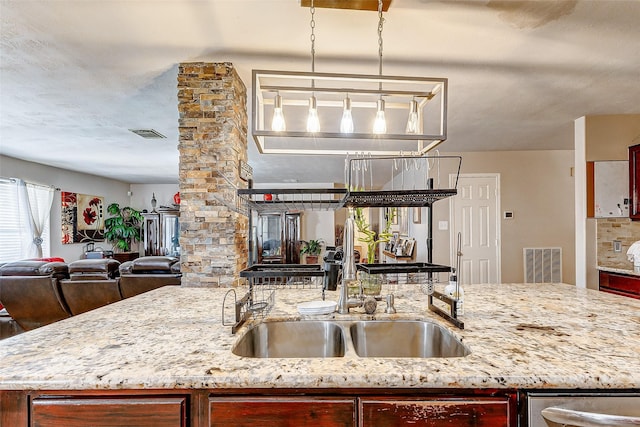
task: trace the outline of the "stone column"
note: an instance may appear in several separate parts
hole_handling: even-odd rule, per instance
[[[224,206],[224,195],[235,191],[240,185],[239,171],[240,161],[247,161],[247,125],[246,88],[231,63],[198,63],[180,63],[178,75],[179,141],[180,165],[179,179],[181,200],[180,212],[181,232],[181,267],[183,275],[182,283],[186,286],[230,286],[235,282],[239,272],[247,266],[248,255],[248,218]]]

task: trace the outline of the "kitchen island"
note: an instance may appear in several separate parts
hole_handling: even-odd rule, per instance
[[[414,285],[397,285],[394,289],[397,314],[385,314],[383,302],[372,317],[355,308],[349,315],[331,314],[312,318],[359,319],[424,319],[438,323],[453,332],[472,352],[467,356],[451,358],[366,358],[346,353],[344,357],[319,358],[264,359],[240,357],[231,353],[234,344],[251,322],[232,336],[230,327],[222,325],[222,304],[226,289],[206,288],[166,287],[4,340],[0,344],[0,386],[4,417],[11,408],[18,423],[27,420],[26,415],[16,415],[55,401],[54,408],[61,408],[53,397],[114,396],[170,396],[181,410],[182,425],[215,425],[201,420],[214,419],[212,410],[202,408],[214,396],[246,394],[250,396],[318,395],[348,402],[352,395],[394,395],[394,389],[412,399],[417,394],[433,391],[447,396],[453,392],[488,398],[505,395],[509,412],[509,425],[517,425],[513,412],[517,404],[517,392],[546,389],[638,391],[640,381],[640,301],[563,284],[500,284],[465,286],[465,330],[457,329],[427,309],[427,297]],[[320,299],[320,290],[292,290],[277,290],[274,306],[266,318],[278,319],[301,319],[295,306],[301,302]],[[327,292],[327,299],[337,300],[339,292]],[[233,309],[229,308],[226,315],[231,319]],[[365,412],[360,407],[357,418]]]

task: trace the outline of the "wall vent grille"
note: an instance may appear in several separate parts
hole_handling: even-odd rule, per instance
[[[562,283],[562,249],[558,247],[552,247],[548,248],[523,248],[524,264],[524,283]]]
[[[128,130],[146,139],[160,139],[165,138],[167,137],[163,135],[157,131],[153,129],[130,129]]]

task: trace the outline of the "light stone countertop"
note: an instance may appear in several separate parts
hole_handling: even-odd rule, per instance
[[[601,271],[613,273],[617,273],[632,276],[640,276],[640,270],[636,270],[632,268],[622,268],[603,266],[598,266],[597,270]]]
[[[384,315],[385,302],[379,303],[376,318],[403,318],[432,320],[448,328],[471,349],[471,354],[461,358],[359,358],[352,354],[336,358],[252,359],[232,355],[231,349],[246,327],[233,336],[229,327],[221,325],[221,305],[226,289],[206,288],[166,287],[7,339],[0,342],[0,389],[106,389],[243,388],[510,388],[632,389],[640,387],[640,300],[559,284],[465,285],[465,330],[456,329],[427,309],[427,297],[419,292],[414,284],[395,288],[397,315]],[[319,299],[320,290],[279,290],[276,295],[276,303],[269,318],[298,318],[296,303]],[[334,314],[315,317],[340,319],[348,317]],[[327,292],[327,299],[337,300],[338,292]],[[354,313],[347,318],[363,318],[367,316]]]

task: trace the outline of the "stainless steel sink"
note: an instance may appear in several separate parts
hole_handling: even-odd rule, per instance
[[[342,327],[337,322],[327,321],[284,321],[280,322],[269,322],[261,323],[249,329],[240,339],[234,348],[233,353],[239,356],[261,358],[281,358],[342,357],[345,353],[345,341]]]
[[[342,357],[350,353],[362,357],[414,357],[419,358],[462,357],[470,354],[470,350],[464,345],[450,332],[437,324],[426,321],[395,320],[387,321],[352,321],[275,321],[260,323],[248,329],[240,338],[232,351],[237,356],[257,358],[315,358]]]
[[[434,323],[425,321],[412,321],[394,320],[392,321],[361,321],[353,323],[349,329],[355,351],[359,357],[407,357],[426,358],[463,357],[470,354],[470,350],[457,339],[454,335],[444,328]]]

